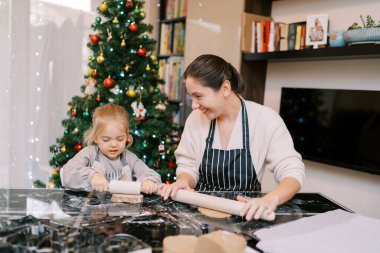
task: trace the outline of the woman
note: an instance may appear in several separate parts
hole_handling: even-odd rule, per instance
[[[238,196],[237,200],[246,202],[241,214],[248,220],[253,219],[259,219],[263,212],[272,213],[277,206],[289,200],[300,190],[305,177],[304,166],[300,154],[295,151],[291,137],[284,123],[278,114],[271,109],[250,101],[245,101],[239,95],[243,87],[237,70],[223,59],[217,56],[208,54],[199,56],[189,65],[184,73],[184,77],[187,91],[192,98],[192,105],[193,111],[187,119],[181,141],[175,153],[177,162],[177,181],[170,185],[160,185],[162,198],[173,197],[178,189],[193,189],[201,191],[208,190],[261,191],[260,183],[266,169],[273,172],[278,185],[263,197],[251,199]]]

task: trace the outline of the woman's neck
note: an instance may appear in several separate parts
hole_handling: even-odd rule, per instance
[[[233,92],[226,98],[227,100],[225,104],[225,108],[224,112],[216,119],[220,122],[235,122],[236,120],[236,118],[240,111],[241,106],[241,102],[239,96],[235,93]]]

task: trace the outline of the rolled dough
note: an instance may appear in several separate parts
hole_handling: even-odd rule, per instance
[[[112,194],[111,202],[118,202],[135,203],[142,203],[143,201],[143,195],[139,194],[140,195],[136,195],[120,194]]]
[[[231,214],[221,212],[210,209],[205,208],[201,207],[200,208],[199,206],[198,211],[201,213],[206,216],[216,218],[226,218],[231,217]]]
[[[219,230],[211,233],[199,236],[197,241],[196,248],[196,253],[206,253],[204,252],[211,253],[243,253],[246,247],[247,243],[245,239],[241,236],[227,231]]]
[[[192,235],[179,235],[175,236],[169,236],[164,238],[163,243],[163,253],[195,253],[195,250],[197,241],[197,237]]]

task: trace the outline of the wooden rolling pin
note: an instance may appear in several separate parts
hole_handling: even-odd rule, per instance
[[[179,189],[176,194],[172,199],[176,201],[188,204],[202,207],[218,211],[235,215],[240,216],[240,213],[243,208],[245,203],[220,197],[213,196],[192,191],[185,190]],[[140,194],[141,183],[137,182],[127,181],[117,181],[111,180],[109,184],[109,190],[111,193],[132,194]],[[268,214],[264,212],[261,217],[261,219],[269,221],[273,221],[275,218],[275,213]],[[154,193],[158,195],[161,195],[160,189]]]

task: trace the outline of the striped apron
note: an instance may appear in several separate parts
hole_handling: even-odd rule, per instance
[[[212,147],[216,123],[216,119],[212,120],[206,142],[206,146],[199,169],[200,173],[199,181],[194,190],[201,191],[261,191],[261,186],[257,178],[251,156],[249,141],[249,128],[247,112],[244,101],[241,99],[242,109],[243,143],[243,148],[241,149],[226,150],[214,149]]]

